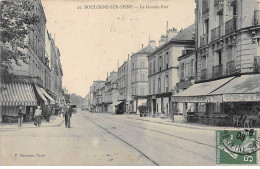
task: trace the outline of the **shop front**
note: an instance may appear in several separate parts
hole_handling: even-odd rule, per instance
[[[191,109],[187,108],[187,117],[186,115],[187,122],[197,122],[210,125],[232,126],[239,127],[259,127],[260,109],[260,87],[259,83],[260,79],[260,74],[254,75],[244,75],[230,79],[230,78],[198,84],[192,86],[186,90],[180,93],[173,96],[172,97],[173,102],[191,103],[194,107],[192,112]]]
[[[24,115],[24,121],[29,121],[33,120],[34,112],[35,109],[37,105],[37,103],[34,91],[31,83],[23,82],[12,82],[10,83],[2,83],[0,84],[1,88],[0,95],[0,121],[3,122],[15,122],[17,121],[18,113],[18,107],[22,105],[24,109],[25,114]]]

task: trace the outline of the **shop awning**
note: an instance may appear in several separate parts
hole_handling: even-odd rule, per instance
[[[124,101],[115,101],[117,102],[113,102],[110,106],[116,106],[122,103]]]
[[[36,84],[35,83],[35,87],[37,92],[44,102],[47,102],[47,100],[42,92],[41,88]]]
[[[191,102],[189,103],[196,102],[208,102],[209,100],[208,94],[214,91],[227,83],[231,80],[235,78],[233,77],[229,77],[231,78],[227,78],[213,81],[202,83],[195,84],[183,91],[172,96],[172,101],[175,102]]]
[[[3,106],[17,106],[21,105],[28,106],[36,106],[37,104],[36,98],[31,84],[30,83],[20,82],[12,82],[7,84],[3,83],[0,84],[1,88],[0,95],[0,105]]]
[[[220,101],[225,102],[247,102],[251,101],[252,102],[256,101],[260,101],[260,74],[255,74],[253,75],[244,75],[235,78],[223,86],[213,92],[210,93],[211,97],[220,97],[223,99]],[[213,102],[216,99],[212,99]]]
[[[43,94],[50,100],[50,104],[55,104],[55,100],[42,88],[40,88]]]

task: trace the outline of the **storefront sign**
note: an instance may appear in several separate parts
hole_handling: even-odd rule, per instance
[[[256,101],[260,101],[260,93],[256,93],[254,94],[224,94],[223,97],[223,101],[226,102],[244,102],[242,101],[248,102],[252,101],[252,102]]]
[[[208,100],[207,96],[173,96],[172,98],[172,102],[178,102],[185,103],[183,102],[194,103],[199,103],[208,102]]]

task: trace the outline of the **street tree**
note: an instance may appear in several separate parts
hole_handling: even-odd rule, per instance
[[[26,41],[26,37],[29,32],[33,30],[33,26],[39,22],[39,18],[33,11],[34,9],[33,0],[1,0],[0,3],[0,34],[0,73],[1,79],[6,82],[10,82],[10,79],[15,76],[9,72],[12,70],[14,64],[21,66],[21,62],[28,64],[28,57],[24,52],[27,47],[28,49],[28,42]]]

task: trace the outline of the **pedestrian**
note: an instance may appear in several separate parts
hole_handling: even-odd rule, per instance
[[[30,107],[29,112],[29,121],[32,121],[33,117],[33,107]]]
[[[21,106],[18,108],[18,127],[21,127],[23,120],[24,110],[23,105],[19,105]]]
[[[69,103],[66,108],[65,117],[65,124],[66,128],[70,128],[70,121],[72,114],[73,110],[71,105],[68,105],[71,103]]]
[[[35,124],[36,126],[40,126],[41,122],[41,118],[42,110],[41,111],[40,106],[37,106],[37,109],[35,111]]]
[[[46,115],[45,113],[46,122],[50,123],[49,122],[50,117],[51,113],[51,110],[52,108],[48,105],[46,109]]]

